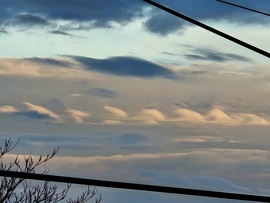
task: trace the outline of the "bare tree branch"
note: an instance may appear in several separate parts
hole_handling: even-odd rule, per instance
[[[65,199],[70,188],[71,188],[71,184],[67,184],[66,188],[58,191],[57,185],[46,181],[42,184],[33,185],[24,178],[13,178],[3,177],[0,181],[0,203],[56,203],[61,201]],[[35,173],[36,169],[50,160],[55,157],[60,148],[58,148],[51,151],[53,152],[44,156],[40,155],[36,160],[31,153],[27,156],[24,156],[24,159],[20,159],[19,155],[16,155],[12,162],[5,163],[0,161],[0,169],[2,170],[22,172],[29,173]],[[91,199],[97,194],[97,188],[91,189],[89,186],[76,200],[70,199],[66,200],[67,203],[85,203]],[[13,144],[11,138],[5,140],[4,145],[0,147],[0,160],[9,152],[13,150],[18,144],[19,140]],[[101,196],[97,197],[99,198],[95,198],[95,203],[99,203],[101,200]],[[46,174],[50,171],[46,169],[41,172],[42,174]]]

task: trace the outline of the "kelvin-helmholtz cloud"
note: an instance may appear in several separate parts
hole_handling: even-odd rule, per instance
[[[112,23],[116,23],[120,25],[124,25],[136,19],[141,18],[146,20],[143,24],[147,31],[162,35],[166,35],[170,33],[183,28],[185,24],[185,22],[173,16],[155,8],[140,0],[135,0],[125,1],[119,0],[111,1],[107,0],[93,1],[83,0],[79,1],[65,0],[52,1],[14,0],[5,0],[1,2],[0,15],[0,23],[3,30],[7,27],[13,26],[32,27],[41,26],[45,27],[50,26],[54,34],[64,33],[69,30],[79,30],[93,28],[103,27],[107,28],[111,27]],[[162,1],[160,3],[199,20],[227,20],[236,23],[246,24],[255,23],[263,24],[267,21],[266,17],[239,9],[214,1],[206,2],[202,0],[192,0],[190,1],[172,1],[168,2]],[[267,12],[270,10],[265,1],[251,1],[245,2],[245,6],[260,10]],[[59,24],[59,20],[65,23]]]

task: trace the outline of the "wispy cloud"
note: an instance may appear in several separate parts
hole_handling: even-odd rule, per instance
[[[8,105],[4,105],[6,106],[0,106],[0,113],[9,113],[18,112],[18,110],[12,106]]]
[[[194,53],[186,54],[184,55],[187,59],[194,60],[208,61],[223,62],[238,61],[248,62],[252,61],[248,58],[247,57],[236,54],[228,53],[223,52],[211,49],[203,48],[193,48],[192,52]]]
[[[68,113],[69,113],[72,118],[78,123],[84,123],[84,119],[90,117],[91,115],[91,114],[80,110],[68,107],[69,108],[65,111]]]
[[[72,36],[72,35],[66,32],[57,30],[50,31],[51,34],[61,35],[68,36]]]
[[[116,92],[112,90],[108,89],[100,88],[93,88],[88,91],[86,92],[92,95],[106,98],[116,98],[118,96]]]
[[[43,65],[47,65],[56,66],[64,67],[68,68],[72,66],[73,65],[69,62],[64,60],[49,58],[42,58],[35,57],[31,58],[27,58],[23,59],[34,63],[35,63]]]
[[[43,107],[31,104],[27,102],[24,102],[24,104],[30,109],[26,111],[17,109],[12,106],[8,105],[4,106],[0,106],[0,114],[4,114],[7,116],[27,118],[30,119],[42,121],[50,121],[50,120],[54,122],[62,122],[62,119],[58,115],[47,109]]]
[[[42,106],[32,104],[28,102],[23,102],[31,111],[36,112],[42,115],[46,116],[50,118],[56,122],[63,122],[62,117],[58,115],[52,111]]]
[[[103,122],[103,124],[108,125],[123,124],[123,122],[127,121],[129,116],[127,115],[129,114],[121,109],[115,107],[109,106],[108,105],[103,107],[105,111],[106,111],[110,113],[110,115],[106,117],[105,118]]]

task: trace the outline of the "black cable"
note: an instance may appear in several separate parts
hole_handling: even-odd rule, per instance
[[[258,13],[263,15],[270,16],[270,14],[263,12],[253,9],[239,5],[229,2],[222,0],[216,0],[216,1],[230,5],[240,8],[254,12]]]
[[[253,195],[221,192],[201,190],[194,189],[180,188],[161,186],[149,185],[143,184],[129,183],[110,181],[99,180],[70,177],[58,176],[41,174],[37,174],[21,172],[10,171],[0,170],[0,176],[16,178],[21,178],[34,180],[47,181],[63,183],[68,183],[84,185],[88,185],[104,187],[112,188],[125,189],[141,191],[155,192],[164,193],[174,194],[187,195],[205,197],[218,198],[236,200],[242,200],[256,202],[270,202],[270,197],[264,196]]]
[[[174,15],[187,21],[205,29],[220,36],[229,40],[240,45],[249,49],[260,54],[269,58],[270,58],[270,53],[259,48],[249,44],[234,37],[220,31],[207,25],[202,23],[182,14],[171,9],[162,5],[157,3],[150,0],[142,0],[165,11]]]

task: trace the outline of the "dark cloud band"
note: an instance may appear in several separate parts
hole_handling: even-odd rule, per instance
[[[166,35],[180,29],[184,28],[185,23],[167,15],[160,11],[158,11],[153,8],[145,12],[145,8],[150,6],[142,1],[134,0],[125,1],[121,0],[116,0],[112,1],[108,0],[93,1],[83,0],[76,1],[70,0],[60,0],[56,1],[50,0],[45,1],[37,0],[2,0],[0,10],[0,23],[3,27],[13,25],[25,26],[26,24],[29,28],[33,26],[48,26],[52,23],[57,25],[57,20],[64,20],[77,26],[61,26],[62,30],[58,30],[61,32],[51,32],[54,34],[63,34],[73,27],[80,29],[86,29],[100,27],[110,27],[110,23],[113,22],[123,25],[141,17],[147,18],[144,25],[148,31],[162,35]],[[225,20],[237,23],[248,24],[252,23],[261,24],[269,23],[267,16],[263,16],[256,13],[230,7],[215,1],[206,4],[205,1],[196,0],[190,1],[160,1],[161,4],[165,4],[169,7],[184,13],[198,20]],[[246,6],[269,12],[270,10],[267,2],[261,1],[249,1],[244,3]],[[81,25],[88,22],[88,26]]]
[[[130,57],[115,57],[104,59],[97,59],[85,57],[77,56],[70,56],[70,57],[79,62],[80,62],[85,69],[119,76],[123,76],[138,77],[147,78],[160,77],[173,79],[175,77],[174,73],[170,70],[166,68],[156,64],[149,61],[138,58]]]

